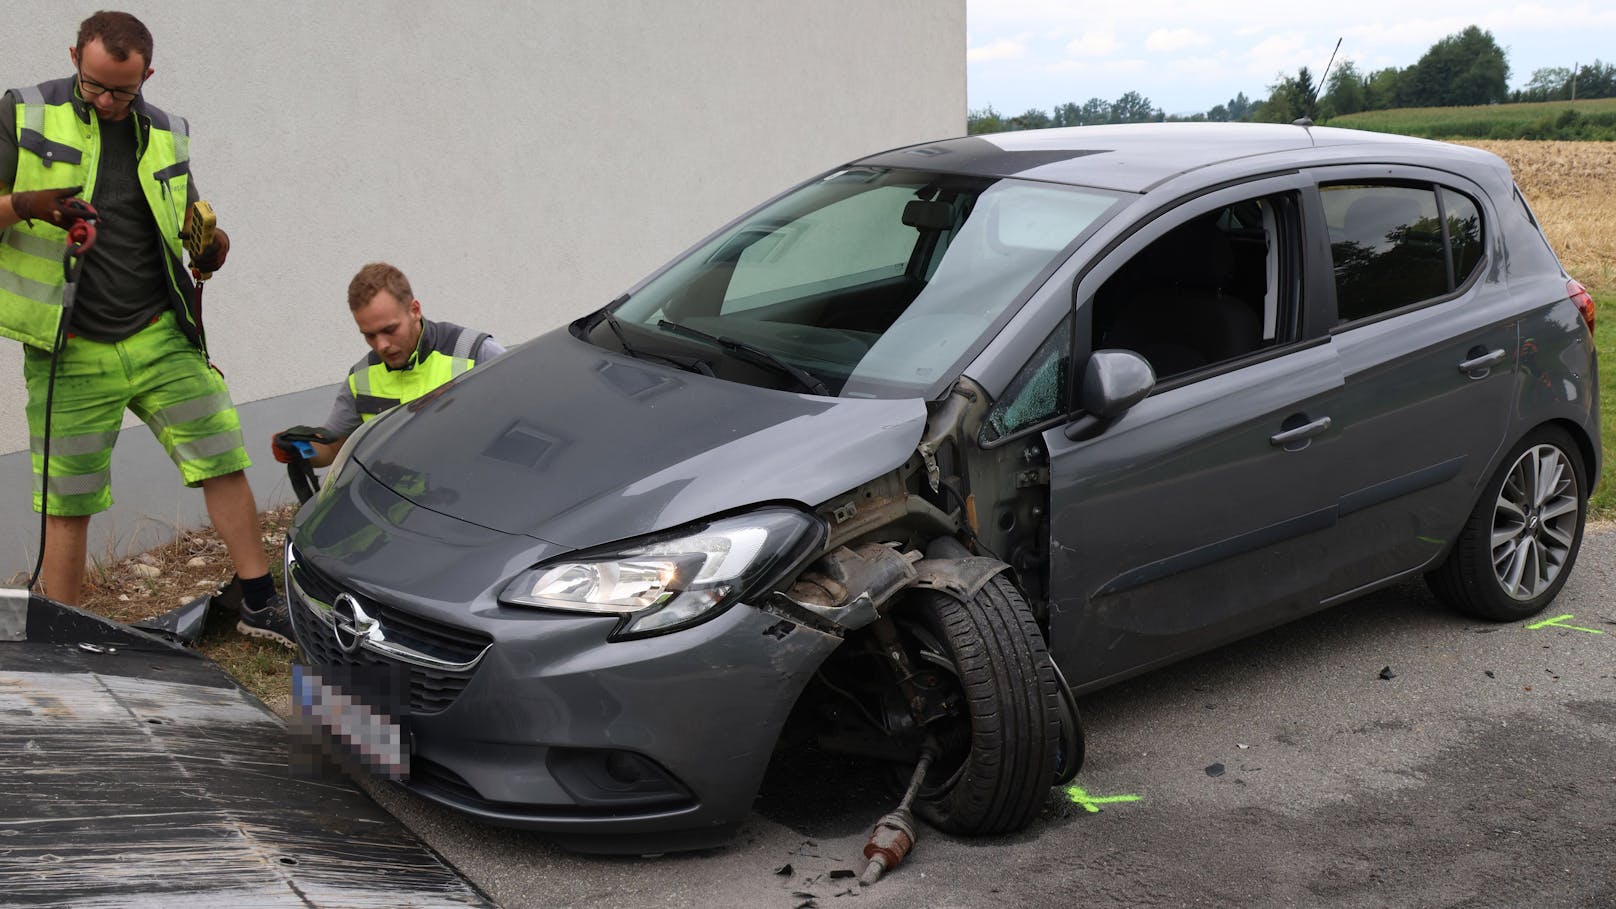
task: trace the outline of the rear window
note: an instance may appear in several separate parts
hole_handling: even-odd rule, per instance
[[[1320,187],[1330,237],[1336,287],[1338,324],[1372,318],[1400,308],[1447,295],[1466,282],[1479,265],[1483,254],[1483,229],[1478,206],[1468,196],[1443,186],[1398,184],[1333,184]]]

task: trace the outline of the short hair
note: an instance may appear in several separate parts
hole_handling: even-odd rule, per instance
[[[348,290],[348,303],[351,311],[356,311],[370,303],[378,292],[386,290],[403,305],[408,306],[414,297],[410,283],[401,270],[387,263],[373,262],[362,267],[350,282]]]
[[[131,53],[138,53],[144,58],[146,67],[151,67],[153,52],[153,39],[151,33],[141,21],[129,13],[114,11],[99,11],[83,21],[78,32],[76,50],[81,57],[86,46],[90,41],[99,38],[110,55],[120,62],[126,60]]]

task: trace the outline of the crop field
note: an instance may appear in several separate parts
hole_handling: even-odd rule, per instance
[[[1455,107],[1407,108],[1363,112],[1331,118],[1324,125],[1434,138],[1549,139],[1616,139],[1616,97],[1585,100]]]
[[[1522,141],[1467,141],[1463,143],[1492,152],[1507,160],[1522,190],[1567,271],[1586,286],[1600,306],[1596,322],[1596,344],[1601,358],[1601,420],[1604,461],[1600,484],[1593,501],[1596,516],[1616,519],[1616,394],[1616,313],[1607,305],[1616,300],[1616,175],[1616,142]]]
[[[1464,144],[1490,151],[1506,160],[1557,253],[1570,274],[1609,300],[1616,300],[1616,142],[1524,141],[1456,140]]]

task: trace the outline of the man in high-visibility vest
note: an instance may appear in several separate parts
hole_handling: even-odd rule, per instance
[[[351,368],[346,381],[340,387],[321,434],[327,439],[308,442],[314,450],[310,465],[321,468],[331,463],[345,438],[362,424],[391,408],[415,400],[475,366],[503,354],[505,349],[488,335],[450,323],[427,320],[407,278],[397,267],[381,262],[367,264],[350,280],[348,302],[353,319],[371,350]],[[272,450],[276,459],[286,464],[299,455],[296,448],[280,438],[295,431],[286,429],[272,438]],[[298,427],[300,438],[310,435],[305,427]]]
[[[148,103],[141,92],[153,72],[151,33],[128,13],[100,12],[83,21],[70,54],[74,75],[6,92],[0,103],[0,334],[25,343],[26,412],[35,472],[34,507],[47,511],[42,572],[45,594],[65,603],[78,603],[82,591],[90,516],[111,506],[110,458],[126,408],[143,418],[178,467],[186,486],[202,487],[212,524],[227,547],[243,587],[242,631],[292,645],[286,606],[268,573],[255,501],[243,469],[250,465],[236,412],[220,373],[210,367],[191,281],[182,262],[181,233],[187,206],[197,198],[189,167],[187,122]],[[99,213],[95,246],[84,254],[73,298],[66,298],[63,259],[67,229],[84,209]],[[214,243],[190,264],[199,271],[214,271],[224,264],[229,239],[219,230]],[[51,397],[48,484],[44,489],[46,399]],[[64,298],[73,302],[68,324],[62,324]]]

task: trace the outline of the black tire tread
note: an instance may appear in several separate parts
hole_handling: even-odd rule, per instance
[[[955,786],[933,799],[917,799],[916,812],[945,833],[988,835],[1017,831],[1031,822],[1042,807],[1055,772],[1061,721],[1058,682],[1035,618],[1021,594],[1003,576],[994,578],[967,604],[939,592],[918,593],[915,606],[940,633],[959,671],[971,720],[971,748],[964,774]]]

